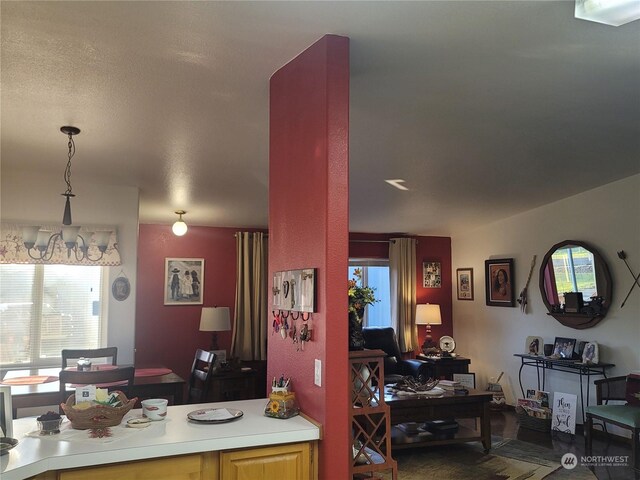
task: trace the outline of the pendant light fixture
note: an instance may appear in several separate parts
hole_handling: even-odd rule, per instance
[[[172,229],[173,233],[177,236],[182,236],[186,234],[188,229],[187,224],[183,221],[182,216],[188,212],[183,210],[179,210],[174,213],[179,215],[179,219],[173,224]]]
[[[57,233],[53,233],[43,230],[38,226],[27,226],[22,228],[23,242],[31,259],[46,261],[51,259],[57,247],[56,245],[60,240],[67,249],[67,257],[71,258],[72,251],[76,260],[81,261],[86,259],[90,261],[97,261],[101,259],[106,251],[112,231],[86,232],[83,236],[79,234],[81,226],[73,226],[70,199],[76,195],[72,193],[71,176],[71,160],[75,153],[75,143],[73,137],[81,132],[79,128],[71,126],[63,126],[59,130],[68,136],[68,159],[64,174],[64,179],[68,189],[61,195],[66,197],[61,230]],[[98,258],[90,258],[89,253],[90,240],[93,235],[100,254]]]

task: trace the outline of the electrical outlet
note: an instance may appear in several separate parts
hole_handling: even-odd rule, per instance
[[[321,385],[321,360],[319,359],[315,359],[314,383],[314,384],[320,387]]]

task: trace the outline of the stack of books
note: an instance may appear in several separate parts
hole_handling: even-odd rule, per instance
[[[426,430],[432,433],[435,439],[448,439],[453,438],[458,431],[459,427],[458,423],[454,420],[434,420],[425,422],[424,427]]]
[[[452,390],[461,389],[462,387],[460,383],[461,382],[450,380],[439,380],[438,385],[437,385],[445,390],[454,391]]]

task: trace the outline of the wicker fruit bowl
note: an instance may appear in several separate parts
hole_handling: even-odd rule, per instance
[[[60,405],[74,429],[89,429],[115,426],[120,424],[124,415],[132,409],[137,401],[137,397],[128,400],[124,393],[120,391],[116,391],[118,398],[121,402],[122,406],[116,407],[101,405],[94,405],[88,408],[82,409],[78,409],[74,408],[75,402],[75,395],[70,395],[65,403],[61,403]]]

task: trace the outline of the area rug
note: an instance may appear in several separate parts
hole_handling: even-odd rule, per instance
[[[481,445],[473,443],[413,449],[394,452],[394,457],[398,463],[398,480],[570,480],[596,480],[595,475],[586,468],[579,466],[569,471],[561,467],[559,454],[549,449],[513,439],[495,439],[490,454],[484,454]],[[391,478],[390,475],[382,478]]]

